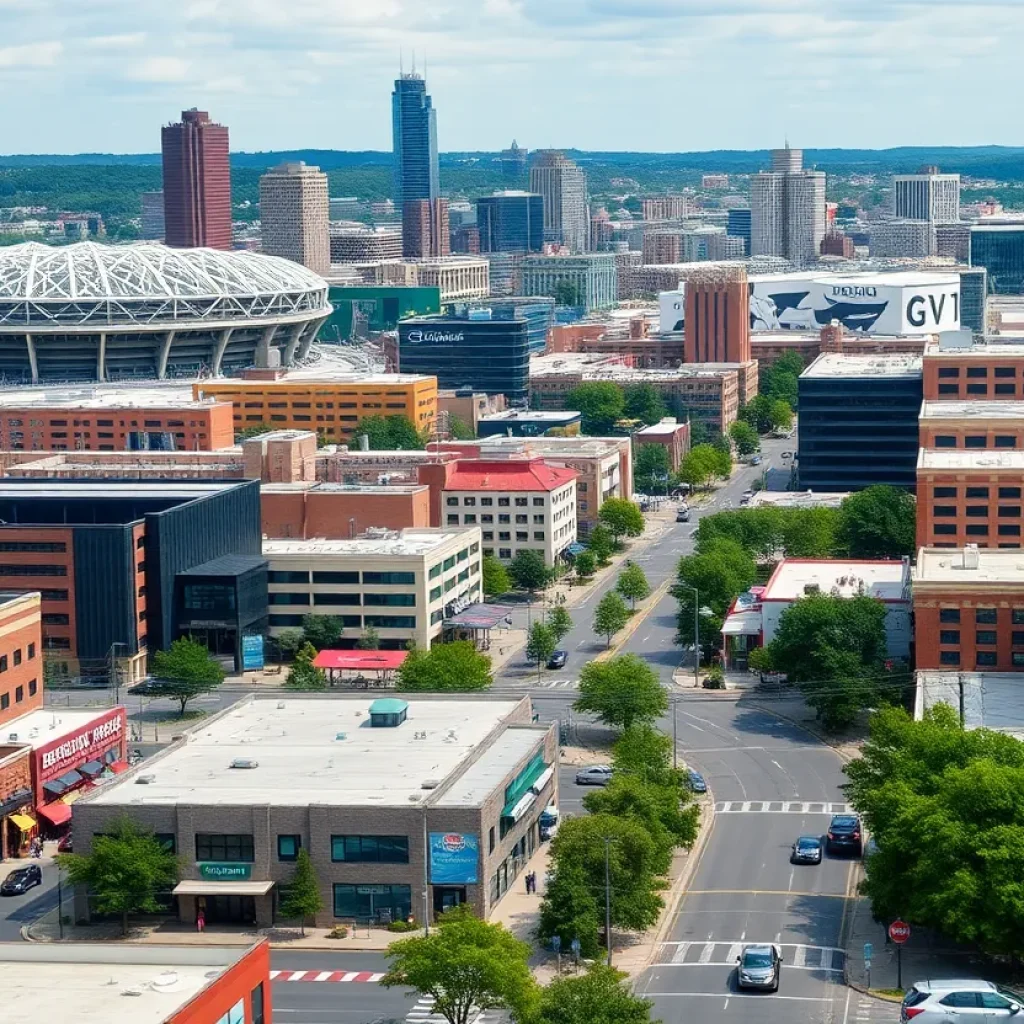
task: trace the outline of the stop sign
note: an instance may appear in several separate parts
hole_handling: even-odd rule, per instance
[[[892,941],[899,944],[905,943],[909,939],[911,931],[910,926],[904,921],[898,919],[889,926],[888,932]]]

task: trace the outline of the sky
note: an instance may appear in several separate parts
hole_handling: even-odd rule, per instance
[[[5,153],[156,152],[160,125],[176,120],[183,108],[197,106],[230,128],[232,150],[391,149],[390,92],[402,57],[408,71],[415,50],[418,70],[426,61],[441,150],[498,150],[515,138],[521,146],[664,152],[768,148],[788,137],[793,146],[879,148],[901,145],[1021,145],[1019,54],[1024,32],[1024,0],[478,0],[0,0],[0,88],[4,97],[0,149]]]

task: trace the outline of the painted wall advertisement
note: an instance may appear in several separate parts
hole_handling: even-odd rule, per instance
[[[124,758],[125,750],[125,708],[119,707],[93,718],[85,725],[76,730],[62,735],[51,743],[38,748],[34,753],[36,761],[36,781],[38,787],[91,760],[99,760],[108,750],[115,749],[119,760]],[[60,716],[58,712],[55,717],[59,720]]]
[[[430,855],[430,878],[432,884],[453,885],[476,884],[478,880],[479,847],[478,836],[458,833],[429,833]]]

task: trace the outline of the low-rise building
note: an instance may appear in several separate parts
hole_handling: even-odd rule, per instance
[[[563,304],[578,306],[588,311],[614,306],[618,299],[618,271],[615,255],[608,253],[582,253],[573,255],[532,255],[524,257],[521,264],[522,287],[525,294],[558,296],[563,292],[573,291],[575,300]]]
[[[816,508],[839,508],[844,500],[850,496],[850,492],[781,491],[760,490],[756,492],[749,503],[750,507],[767,506],[777,508],[807,509]]]
[[[946,332],[925,347],[923,362],[923,397],[930,401],[947,401],[959,399],[970,401],[1019,401],[1024,399],[1024,342],[995,340],[976,343],[970,331]]]
[[[401,530],[407,528],[426,528],[430,526],[429,488],[424,485],[350,485],[335,483],[301,481],[297,482],[264,484],[261,488],[261,516],[263,537],[275,539],[350,539],[364,534],[371,529]]]
[[[958,400],[929,401],[925,398],[919,414],[919,443],[922,448],[983,450],[1024,449],[1024,401]]]
[[[479,527],[466,528],[379,530],[351,539],[264,540],[263,551],[269,565],[268,624],[271,635],[279,634],[283,629],[301,627],[304,615],[331,615],[340,619],[345,631],[339,646],[353,648],[364,630],[371,627],[379,633],[381,649],[404,649],[411,639],[421,649],[427,649],[441,633],[444,619],[482,598],[481,539]]]
[[[494,436],[505,436],[522,438],[543,436],[553,432],[555,436],[574,436],[580,433],[581,413],[572,410],[550,411],[520,410],[516,409],[482,416],[478,422],[477,433],[480,438],[488,438]]]
[[[322,891],[324,909],[315,917],[316,926],[433,918],[452,906],[467,902],[480,917],[489,917],[539,845],[538,815],[557,798],[557,728],[533,723],[530,699],[458,698],[374,699],[365,695],[251,698],[235,704],[128,773],[77,802],[74,810],[75,852],[90,853],[93,838],[124,816],[163,837],[180,858],[183,874],[174,891],[174,910],[181,921],[191,922],[202,905],[207,923],[274,924],[282,886],[290,883],[300,849],[309,853]],[[88,897],[79,891],[74,902],[77,918],[89,917]]]
[[[680,422],[672,416],[635,432],[633,441],[638,445],[656,444],[666,449],[669,459],[670,471],[678,471],[690,447],[690,431],[688,422]]]
[[[503,411],[506,404],[504,395],[492,395],[467,388],[438,392],[438,412],[439,422],[438,433],[443,436],[450,435],[453,421],[457,421],[477,435],[479,422],[485,416]]]

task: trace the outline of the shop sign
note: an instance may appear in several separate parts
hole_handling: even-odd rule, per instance
[[[122,738],[124,726],[124,710],[119,708],[104,720],[90,726],[39,752],[39,760],[41,781],[48,781],[87,761],[95,759]]]
[[[251,878],[252,867],[251,863],[201,862],[197,864],[201,878],[209,880],[228,881],[248,880]]]
[[[430,875],[432,884],[476,884],[478,880],[479,845],[478,836],[471,834],[449,833],[429,833],[430,851]]]
[[[388,895],[391,890],[389,885],[363,885],[356,887],[356,893],[366,895]]]
[[[259,634],[242,636],[242,649],[243,671],[258,671],[264,669],[264,637]]]

